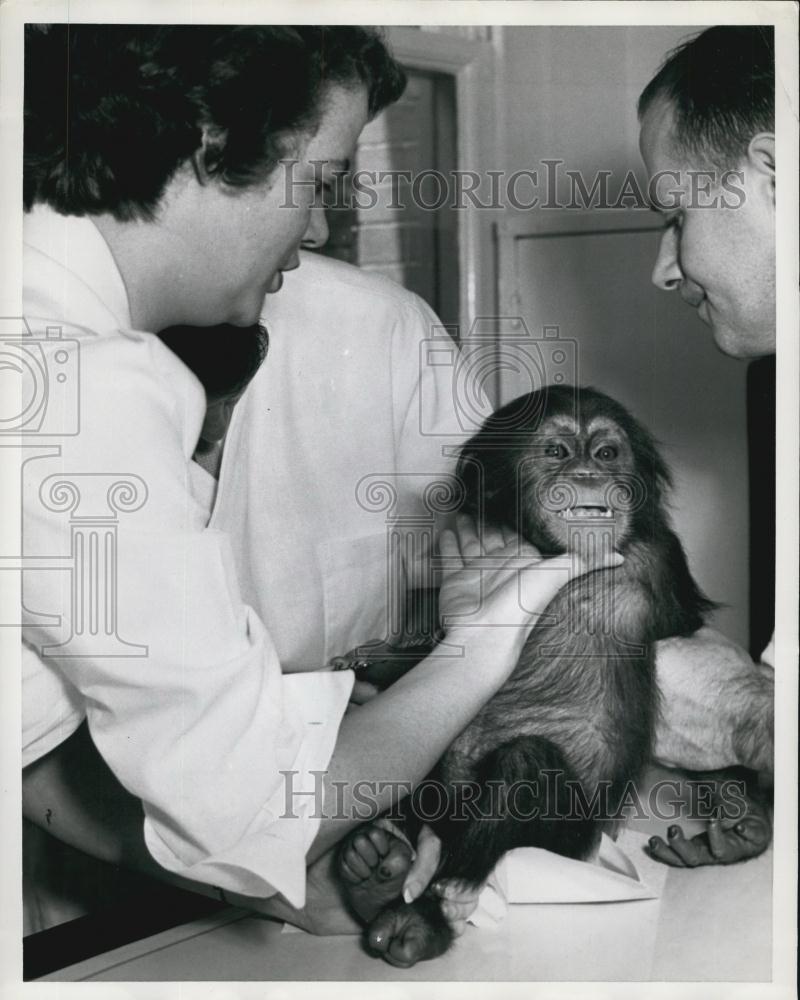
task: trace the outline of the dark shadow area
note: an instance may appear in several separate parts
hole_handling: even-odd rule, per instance
[[[747,378],[747,401],[750,525],[749,559],[750,563],[750,652],[754,659],[758,659],[768,643],[774,631],[775,611],[775,598],[776,492],[775,487],[776,465],[776,433],[775,356],[755,360],[749,364]]]

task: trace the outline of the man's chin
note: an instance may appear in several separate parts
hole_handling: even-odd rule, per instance
[[[743,360],[750,360],[776,353],[774,335],[770,335],[769,331],[756,332],[752,331],[744,331],[727,326],[711,324],[712,332],[716,347],[727,356]]]

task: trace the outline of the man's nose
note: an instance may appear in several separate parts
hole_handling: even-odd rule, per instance
[[[673,226],[664,230],[661,238],[658,253],[651,277],[653,284],[663,290],[669,291],[678,287],[683,277],[680,267],[678,256],[679,235]]]
[[[327,241],[329,237],[329,229],[324,207],[320,205],[311,208],[309,224],[303,237],[301,243],[302,247],[306,249],[317,249],[322,247]]]

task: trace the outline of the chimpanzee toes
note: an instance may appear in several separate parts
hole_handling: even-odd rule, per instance
[[[406,843],[381,828],[371,825],[361,828],[345,840],[340,851],[339,860],[339,872],[343,885],[343,892],[351,908],[362,921],[368,923],[389,903],[400,895],[406,875],[411,865],[412,851]]]
[[[394,966],[401,968],[410,968],[418,962],[432,959],[444,953],[453,941],[452,931],[442,917],[432,921],[419,902],[410,904],[400,901],[389,906],[372,921],[367,930],[366,943],[369,950]]]

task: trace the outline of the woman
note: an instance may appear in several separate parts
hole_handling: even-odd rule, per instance
[[[94,746],[72,742],[75,766],[92,768],[114,804],[118,781],[131,796],[85,836],[67,801],[53,808],[46,767],[29,784],[25,813],[64,839],[107,858],[102,822],[112,831],[128,814],[134,833],[115,859],[167,871],[245,897],[256,907],[319,931],[350,928],[330,867],[330,847],[367,817],[353,793],[356,782],[419,781],[467,721],[508,676],[535,616],[519,607],[541,609],[566,577],[557,573],[524,574],[526,601],[518,602],[516,574],[504,565],[518,550],[499,536],[488,541],[501,566],[481,576],[453,570],[442,587],[442,611],[457,615],[473,611],[482,582],[483,604],[469,625],[505,622],[512,628],[451,628],[447,639],[464,647],[460,660],[428,658],[384,694],[343,718],[353,680],[345,673],[283,676],[266,628],[240,598],[226,537],[208,528],[209,498],[195,491],[190,467],[207,409],[199,381],[154,334],[173,325],[256,324],[265,295],[280,290],[283,272],[298,266],[298,250],[323,244],[328,232],[314,190],[346,161],[366,120],[401,93],[402,74],[376,36],[360,28],[78,26],[30,29],[26,44],[25,199],[25,310],[50,370],[80,371],[80,424],[73,429],[69,406],[53,412],[48,430],[59,435],[60,455],[37,458],[23,498],[26,547],[31,555],[72,552],[70,518],[116,519],[103,562],[89,541],[76,599],[63,589],[63,573],[26,573],[25,607],[61,616],[60,630],[37,618],[25,628],[26,686],[49,692],[38,717],[24,694],[28,764],[42,759],[75,733],[84,709]],[[472,564],[483,548],[466,526],[459,540],[448,534],[441,544],[454,565]],[[391,804],[391,786],[373,796],[369,816]],[[67,112],[52,97],[69,78]]]

